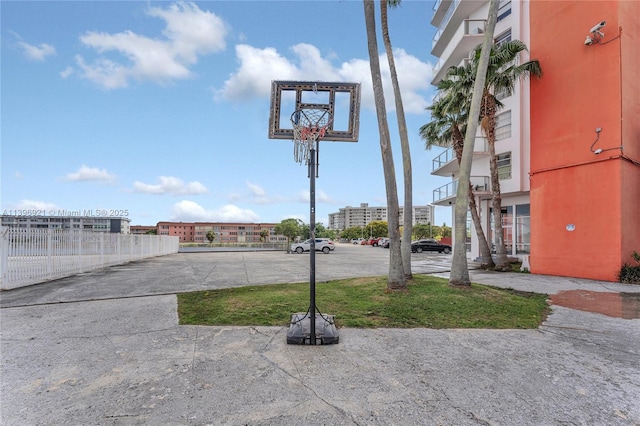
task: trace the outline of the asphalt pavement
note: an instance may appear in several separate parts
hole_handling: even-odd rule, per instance
[[[472,282],[548,294],[558,302],[545,322],[536,330],[339,329],[339,345],[305,346],[286,344],[287,327],[214,327],[178,325],[176,292],[275,283],[308,281],[309,256],[279,252],[226,252],[222,253],[183,253],[136,262],[33,286],[0,292],[0,423],[4,425],[519,425],[640,425],[640,286],[558,277],[470,270]],[[333,254],[316,254],[318,291],[325,280],[387,274],[388,249],[340,245]],[[412,255],[414,272],[447,277],[451,256],[425,253]],[[596,301],[606,301],[604,310]]]

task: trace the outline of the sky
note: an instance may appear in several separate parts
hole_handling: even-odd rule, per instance
[[[25,209],[53,215],[76,212],[128,217],[133,225],[154,225],[160,221],[195,221],[277,223],[290,217],[309,222],[309,181],[306,167],[294,161],[292,141],[268,139],[271,80],[360,82],[362,86],[359,142],[321,142],[319,176],[316,182],[316,221],[328,225],[328,215],[346,206],[386,206],[386,195],[369,63],[363,6],[360,0],[272,1],[1,1],[1,6],[1,204],[3,214],[20,214]],[[409,133],[413,172],[413,205],[431,204],[433,190],[449,180],[430,175],[432,160],[442,149],[426,151],[418,129],[430,120],[426,108],[433,100],[432,69],[437,60],[429,54],[435,29],[430,24],[433,1],[404,0],[399,7],[389,10],[389,26]],[[400,204],[403,200],[402,160],[394,103],[382,38],[378,40]],[[435,224],[451,223],[450,208],[436,207]]]

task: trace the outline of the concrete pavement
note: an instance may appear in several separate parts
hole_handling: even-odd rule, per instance
[[[1,403],[0,422],[4,425],[219,425],[514,425],[640,425],[640,318],[626,319],[558,306],[538,330],[340,329],[340,344],[327,346],[298,346],[285,343],[286,327],[211,327],[178,325],[175,293],[200,289],[308,280],[308,256],[258,252],[252,253],[179,254],[121,266],[0,294]],[[640,286],[531,275],[471,271],[472,281],[551,294],[572,290],[589,291],[592,297],[608,294],[640,294]],[[388,252],[382,248],[339,246],[335,253],[317,256],[317,280],[386,274]],[[450,255],[414,255],[415,272],[446,275]]]

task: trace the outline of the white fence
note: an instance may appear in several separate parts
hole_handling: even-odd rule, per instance
[[[61,278],[110,266],[141,259],[177,253],[179,248],[179,238],[174,236],[132,235],[76,230],[44,229],[26,229],[2,227],[0,231],[0,289],[5,290]]]

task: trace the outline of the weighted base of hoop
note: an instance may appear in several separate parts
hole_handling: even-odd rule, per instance
[[[315,345],[339,344],[339,338],[337,328],[335,327],[334,316],[325,314],[316,313],[314,318],[315,322],[315,342],[311,342],[311,319],[309,313],[296,313],[291,315],[290,325],[287,334],[287,344],[310,345]]]

